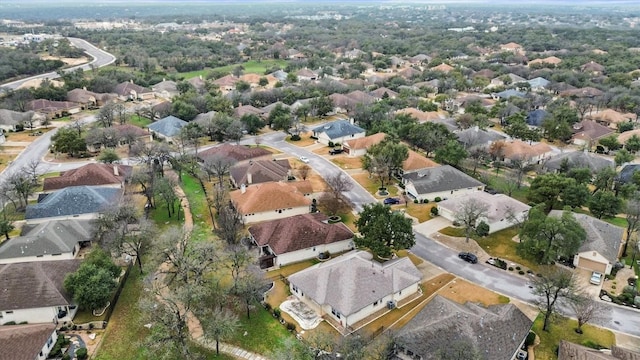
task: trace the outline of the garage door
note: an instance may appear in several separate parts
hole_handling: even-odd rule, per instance
[[[605,273],[607,265],[608,264],[606,264],[589,259],[587,259],[580,257],[578,263],[578,267],[586,269],[603,273]]]

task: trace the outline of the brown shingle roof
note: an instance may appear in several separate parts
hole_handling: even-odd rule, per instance
[[[288,160],[260,160],[233,167],[230,171],[230,175],[235,184],[254,184],[275,181],[279,181],[286,180],[290,169],[290,165]]]
[[[285,253],[325,244],[329,244],[353,238],[353,232],[346,227],[343,223],[329,224],[324,222],[328,219],[326,215],[319,213],[298,215],[292,217],[260,223],[249,228],[249,231],[259,245],[262,246],[269,245],[273,252],[277,255]]]
[[[111,127],[114,129],[118,132],[119,136],[124,137],[124,134],[128,134],[131,133],[138,137],[147,136],[149,135],[149,132],[137,126],[129,124],[121,124],[123,125],[118,125]]]
[[[443,63],[441,64],[436,66],[432,68],[431,69],[431,70],[436,71],[447,73],[455,69],[454,68],[454,67],[445,63]]]
[[[248,214],[281,209],[285,209],[304,206],[309,206],[311,203],[311,199],[307,198],[292,184],[281,182],[271,182],[247,186],[245,191],[237,190],[230,193],[231,200],[242,214]]]
[[[214,147],[198,153],[198,157],[204,160],[208,157],[218,155],[230,158],[239,162],[260,157],[271,155],[271,152],[261,147],[250,147],[242,145],[233,145],[227,143]]]
[[[68,273],[75,272],[80,264],[80,260],[69,260],[47,261],[8,264],[0,266],[0,311],[71,305],[72,298],[63,288],[64,279]]]
[[[126,165],[117,165],[92,163],[85,165],[79,168],[63,172],[59,177],[44,178],[43,190],[46,191],[61,189],[71,186],[83,186],[81,185],[93,186],[119,184],[123,183],[126,177],[130,175],[132,171],[132,166]],[[116,168],[118,174],[116,176]]]
[[[592,140],[596,140],[613,133],[613,130],[605,126],[589,120],[585,120],[573,125],[573,128],[575,132],[573,138],[573,139]]]
[[[0,349],[4,349],[8,351],[0,351],[0,360],[32,360],[37,359],[40,352],[56,328],[56,324],[51,323],[47,324],[38,324],[18,325],[0,326]]]
[[[404,171],[408,171],[439,166],[439,164],[416,152],[412,150],[409,150],[409,155],[407,159],[403,163],[402,167]]]
[[[152,92],[152,90],[133,83],[131,82],[124,82],[117,85],[114,90],[115,93],[121,96],[129,96],[132,90],[139,94]]]
[[[503,153],[504,157],[510,159],[514,160],[519,159],[525,160],[540,155],[553,151],[548,145],[543,143],[539,143],[532,145],[517,139],[512,141],[502,141],[505,145],[503,149]]]
[[[386,135],[385,133],[378,133],[361,138],[359,138],[347,141],[343,144],[345,147],[354,150],[367,149],[372,146],[381,142],[385,139]]]

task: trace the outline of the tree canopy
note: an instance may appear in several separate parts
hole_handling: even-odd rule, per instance
[[[380,257],[389,257],[393,251],[411,248],[415,243],[415,236],[413,232],[411,219],[405,217],[402,213],[392,210],[387,206],[380,203],[370,205],[366,205],[361,213],[359,218],[356,222],[357,228],[361,235],[356,237],[355,241],[358,246],[369,248],[374,254]]]

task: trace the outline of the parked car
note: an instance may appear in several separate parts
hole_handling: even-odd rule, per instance
[[[600,285],[602,280],[603,274],[599,272],[596,272],[594,271],[591,276],[590,281],[590,283],[596,285]]]
[[[304,156],[300,156],[299,159],[301,161],[304,163],[309,163],[309,159],[308,158]]]
[[[458,256],[462,259],[470,263],[474,264],[478,262],[477,256],[471,253],[465,252],[460,252]]]
[[[383,201],[384,204],[387,205],[398,204],[400,203],[400,199],[396,198],[385,198]]]
[[[334,148],[330,150],[329,149],[329,154],[331,155],[335,155],[343,153],[345,151],[341,148]]]

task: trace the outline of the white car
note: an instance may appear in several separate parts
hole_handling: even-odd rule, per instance
[[[300,156],[299,159],[301,161],[304,163],[309,163],[309,159],[308,158],[304,156]]]
[[[590,283],[596,285],[600,285],[603,275],[602,273],[596,272],[594,271],[590,279]]]

